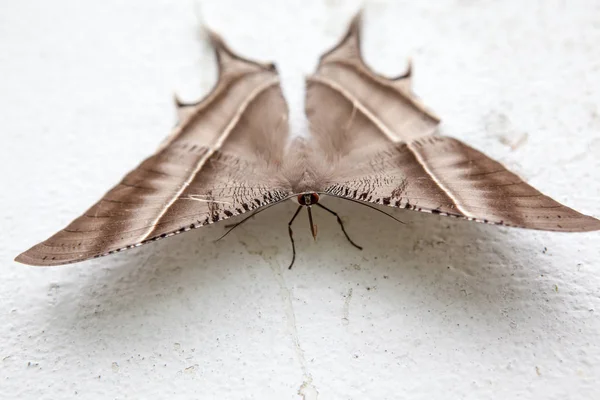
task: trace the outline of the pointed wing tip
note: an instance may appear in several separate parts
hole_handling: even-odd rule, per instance
[[[360,29],[362,18],[363,10],[359,9],[350,21],[343,35],[333,47],[320,55],[319,60],[319,66],[330,56],[339,51],[343,51],[344,48],[349,47],[356,47],[359,51],[354,55],[360,63],[363,63],[360,52]]]
[[[582,232],[589,232],[600,231],[600,219],[594,218],[596,217],[587,216],[586,220],[585,221],[586,223],[584,227],[581,231]]]
[[[527,224],[523,225],[514,225],[514,227],[521,228],[539,230],[550,232],[565,233],[584,233],[600,231],[600,220],[594,218],[589,216],[584,216],[584,218],[580,218],[568,224],[557,222],[547,225],[537,225],[531,226]]]
[[[400,79],[405,78],[411,78],[413,74],[414,66],[414,61],[412,56],[409,56],[407,62],[407,67],[404,73]]]
[[[354,15],[350,21],[345,35],[338,46],[347,41],[354,38],[360,41],[360,33],[364,12],[363,8],[360,8]]]
[[[204,25],[203,30],[215,52],[216,53],[217,61],[221,68],[232,60],[242,61],[242,62],[255,65],[266,70],[274,73],[278,73],[277,69],[274,63],[270,62],[259,62],[243,57],[229,48],[227,44],[220,34],[209,28],[208,26]]]
[[[14,258],[14,261],[17,262],[24,264],[29,264],[26,262],[25,255],[24,257],[25,252],[20,254]]]
[[[30,250],[27,250],[14,258],[14,261],[25,265],[39,267],[48,267],[65,265],[87,260],[86,258],[82,259],[63,259],[59,260],[45,259],[33,256],[30,255]]]
[[[354,15],[351,20],[349,26],[349,30],[356,30],[360,29],[360,28],[364,14],[364,7],[362,7],[358,9],[358,10]]]
[[[175,105],[177,108],[181,107],[185,105],[183,101],[181,99],[177,93],[173,93],[173,101]]]
[[[204,33],[208,39],[209,42],[219,58],[220,58],[220,54],[224,52],[231,53],[224,40],[220,34],[208,27],[205,24],[202,28]]]
[[[564,207],[575,213],[575,217],[573,221],[565,225],[563,220],[556,220],[556,228],[546,229],[551,231],[580,233],[589,232],[600,231],[600,219],[587,215],[578,212],[578,211]]]
[[[30,257],[29,254],[30,250],[26,250],[28,251],[23,252],[16,257],[15,256],[14,261],[25,265],[34,266],[43,266],[48,265],[44,263],[39,261],[35,258]]]
[[[224,46],[224,42],[222,38],[218,33],[207,26],[203,25],[202,29],[204,33],[213,47],[218,48],[222,46]]]
[[[41,267],[45,267],[62,265],[69,264],[80,261],[84,261],[84,259],[76,259],[62,258],[58,260],[54,259],[51,257],[45,257],[43,251],[41,254],[38,249],[39,244],[21,253],[13,259],[14,261],[25,265]]]

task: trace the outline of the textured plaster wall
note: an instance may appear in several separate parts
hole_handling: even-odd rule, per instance
[[[141,0],[120,1],[20,0],[0,4],[0,108],[2,191],[0,198],[0,398],[5,399],[460,399],[597,399],[600,385],[600,234],[557,234],[500,228],[408,212],[394,213],[407,224],[401,225],[369,209],[329,199],[324,203],[342,214],[352,237],[366,248],[361,253],[347,244],[333,218],[317,211],[320,239],[313,243],[303,218],[296,223],[298,258],[294,270],[285,270],[291,256],[285,223],[293,212],[293,204],[271,208],[218,243],[212,241],[223,232],[222,226],[209,227],[111,257],[65,267],[40,269],[13,263],[13,256],[59,229],[84,210],[159,143],[176,121],[170,95],[175,91],[189,101],[203,95],[215,81],[212,55],[196,35],[198,13],[246,56],[278,62],[290,108],[294,134],[306,134],[302,111],[303,77],[314,69],[318,55],[338,39],[359,2],[325,1],[204,1],[200,11],[193,1]],[[367,1],[364,49],[368,63],[390,75],[402,72],[408,55],[415,59],[415,91],[444,119],[443,131],[487,151],[553,197],[594,216],[600,216],[600,8],[597,1]]]

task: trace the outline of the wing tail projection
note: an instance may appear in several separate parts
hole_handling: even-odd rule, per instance
[[[263,64],[240,57],[227,47],[218,35],[211,33],[210,37],[216,51],[219,70],[219,79],[212,91],[202,100],[194,104],[184,104],[178,102],[180,121],[156,153],[144,161],[98,202],[64,229],[18,256],[15,261],[33,265],[55,265],[71,263],[120,251],[215,222],[285,199],[289,196],[290,188],[277,177],[288,133],[287,120],[287,106],[281,92],[278,75],[273,64]]]
[[[409,73],[393,80],[381,77],[367,68],[360,55],[359,15],[352,20],[348,31],[339,44],[323,55],[315,73],[307,82],[306,110],[315,140],[320,144],[324,154],[334,166],[329,170],[334,171],[322,193],[339,197],[494,224],[553,231],[591,231],[600,229],[600,221],[571,209],[544,195],[493,159],[455,139],[432,134],[439,121],[410,92]]]
[[[392,79],[386,78],[375,73],[367,66],[362,57],[360,47],[360,29],[361,13],[352,20],[346,34],[336,46],[321,56],[316,72],[307,79],[307,92],[306,111],[318,139],[327,142],[333,140],[328,123],[344,114],[346,109],[351,109],[351,116],[359,113],[369,121],[371,129],[368,135],[346,132],[345,139],[363,141],[366,135],[371,142],[384,140],[398,143],[430,135],[434,133],[440,120],[420,102],[410,89],[411,67],[404,74]],[[320,107],[325,107],[333,117],[323,119],[318,115]],[[328,150],[344,149],[340,142],[328,146]],[[347,118],[344,123],[351,124],[353,119]]]

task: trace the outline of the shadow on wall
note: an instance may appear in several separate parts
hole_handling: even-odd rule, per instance
[[[137,316],[149,311],[170,313],[177,308],[184,318],[204,318],[202,309],[230,307],[222,312],[237,313],[235,304],[262,301],[265,296],[273,296],[274,270],[280,271],[297,298],[306,297],[315,302],[332,291],[343,296],[351,288],[357,293],[367,294],[378,302],[378,308],[393,314],[399,310],[429,304],[432,310],[459,308],[504,314],[520,309],[519,302],[538,290],[539,272],[521,264],[522,253],[529,253],[528,261],[543,256],[534,238],[541,233],[479,224],[406,211],[392,211],[394,215],[407,223],[402,225],[373,210],[334,198],[325,198],[322,203],[340,213],[352,238],[365,248],[362,252],[352,247],[343,236],[334,217],[320,210],[315,211],[319,232],[318,242],[312,242],[305,216],[300,215],[293,226],[298,250],[295,267],[288,271],[287,266],[291,258],[291,249],[287,233],[287,222],[296,207],[290,202],[274,207],[253,218],[218,243],[213,242],[225,229],[222,224],[197,230],[116,255],[69,267],[63,267],[65,280],[78,280],[79,288],[56,299],[56,307],[48,311],[50,315],[71,318],[74,325],[82,326],[82,320],[102,318],[109,327],[111,318]],[[87,283],[81,288],[81,274],[87,275]],[[504,326],[508,323],[499,318],[498,323]]]

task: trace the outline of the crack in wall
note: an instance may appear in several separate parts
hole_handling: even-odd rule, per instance
[[[303,400],[318,400],[318,390],[313,384],[313,378],[309,371],[304,351],[301,346],[298,333],[295,314],[293,306],[291,290],[287,286],[285,279],[281,271],[281,266],[272,256],[263,250],[267,248],[264,247],[257,238],[250,235],[246,235],[245,239],[251,238],[256,242],[258,250],[253,248],[249,243],[239,240],[249,253],[259,255],[268,264],[279,287],[279,293],[286,319],[286,327],[292,340],[297,360],[299,362],[303,377],[303,381],[296,393],[301,396]],[[350,288],[350,296],[352,290]]]

